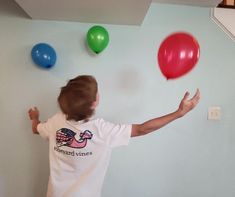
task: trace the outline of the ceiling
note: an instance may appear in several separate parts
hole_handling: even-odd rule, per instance
[[[160,3],[176,4],[185,5],[195,6],[204,7],[215,7],[221,2],[223,1],[221,0],[154,0],[151,2]]]
[[[208,7],[215,7],[221,0],[159,0],[65,0],[15,0],[22,9],[33,19],[53,20],[68,21],[74,21],[90,23],[104,23],[109,24],[132,25],[141,25],[151,3],[166,3],[173,4],[188,5]]]

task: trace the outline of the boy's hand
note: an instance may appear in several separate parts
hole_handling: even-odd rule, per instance
[[[200,97],[200,93],[198,89],[197,90],[194,96],[190,99],[188,99],[189,94],[190,93],[186,92],[179,106],[178,110],[175,111],[175,112],[150,120],[149,120],[141,124],[133,124],[132,127],[132,131],[131,135],[132,137],[144,135],[152,132],[163,127],[164,126],[177,119],[183,116],[195,107],[199,101]]]
[[[29,109],[28,114],[30,119],[33,120],[38,120],[39,118],[39,109],[38,111],[37,107],[36,107]]]
[[[32,130],[34,134],[39,134],[37,130],[37,126],[40,122],[39,117],[39,109],[38,111],[37,107],[35,107],[30,109],[29,108],[28,113],[30,120],[32,120]]]
[[[186,92],[182,100],[181,101],[181,102],[177,111],[179,112],[180,116],[183,116],[195,107],[198,103],[200,99],[200,92],[198,88],[194,96],[190,99],[188,99],[189,96],[189,92]]]

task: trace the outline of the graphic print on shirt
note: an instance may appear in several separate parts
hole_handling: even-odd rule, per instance
[[[88,140],[92,139],[93,134],[88,130],[83,131],[85,132],[80,133],[80,137],[78,141],[76,138],[76,133],[73,131],[67,128],[62,128],[56,132],[56,141],[57,147],[66,146],[72,148],[80,149],[86,147],[87,143]]]

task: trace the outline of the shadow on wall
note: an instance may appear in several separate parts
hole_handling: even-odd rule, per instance
[[[30,19],[30,18],[17,3],[13,0],[0,0],[0,17],[1,15],[6,16],[16,17],[19,18]]]

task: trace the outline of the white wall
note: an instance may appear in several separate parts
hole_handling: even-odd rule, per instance
[[[198,86],[202,92],[201,101],[198,107],[187,116],[148,136],[132,139],[129,146],[114,150],[109,170],[104,183],[103,197],[154,197],[158,196],[165,197],[231,197],[235,196],[234,186],[235,182],[234,158],[235,152],[234,115],[235,107],[233,103],[235,94],[234,85],[234,60],[235,48],[234,43],[209,19],[209,9],[190,7],[152,4],[144,22],[141,27],[129,26],[102,25],[110,32],[110,43],[106,50],[98,56],[90,53],[85,44],[85,34],[93,24],[85,24],[64,22],[34,21],[28,19],[9,2],[0,5],[0,110],[1,117],[0,128],[0,150],[1,154],[0,165],[0,197],[40,197],[45,196],[48,176],[48,150],[47,143],[38,136],[32,135],[27,113],[29,107],[37,105],[41,111],[41,117],[43,121],[57,110],[56,99],[60,88],[67,80],[80,74],[93,74],[100,84],[101,102],[96,114],[114,122],[137,123],[175,110],[185,91],[188,90],[193,93]],[[168,34],[179,30],[185,30],[195,35],[201,47],[201,55],[200,60],[195,69],[187,75],[179,79],[171,81],[166,81],[159,71],[156,60],[156,53],[161,42]],[[56,66],[49,71],[40,69],[33,64],[30,56],[30,52],[34,44],[40,42],[48,42],[57,50],[58,60]],[[217,122],[207,121],[207,108],[212,105],[219,105],[222,109],[222,119]]]

